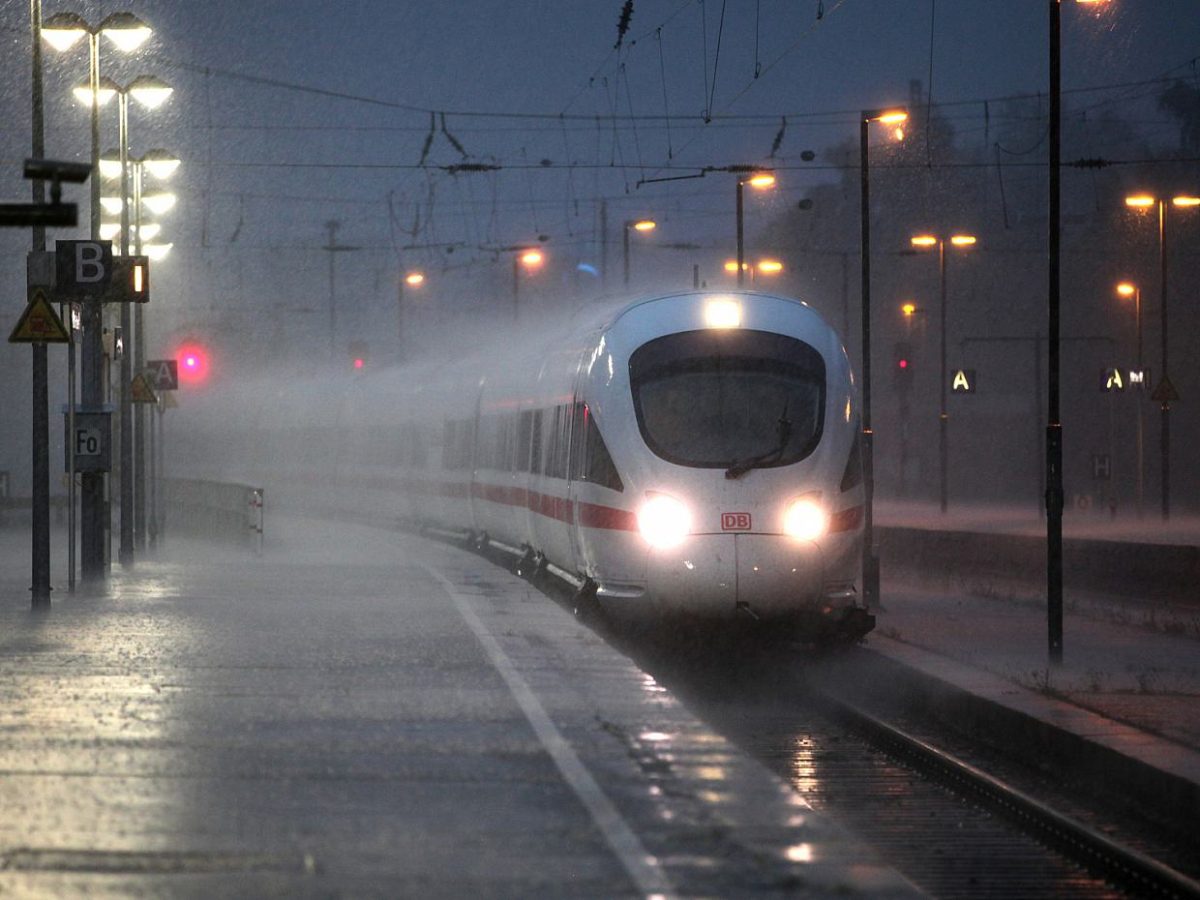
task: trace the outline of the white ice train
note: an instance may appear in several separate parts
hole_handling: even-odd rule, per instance
[[[500,352],[364,374],[313,395],[311,388],[272,398],[243,432],[242,459],[267,455],[275,478],[267,477],[267,497],[294,496],[296,484],[305,486],[305,499],[490,541],[521,555],[523,570],[547,566],[570,577],[603,608],[620,606],[702,618],[741,617],[784,621],[822,637],[857,638],[875,623],[856,590],[862,547],[864,494],[858,448],[858,400],[848,359],[834,331],[804,302],[760,293],[699,291],[659,296],[588,311],[556,334],[508,340]]]

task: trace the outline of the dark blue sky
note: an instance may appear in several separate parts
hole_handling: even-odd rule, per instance
[[[610,271],[616,265],[622,219],[652,213],[663,224],[637,253],[673,278],[690,269],[693,256],[661,245],[698,244],[714,259],[731,239],[732,185],[729,175],[637,187],[641,179],[698,172],[704,166],[772,162],[781,168],[779,190],[755,199],[747,212],[750,229],[801,198],[816,182],[838,178],[822,152],[856,137],[856,110],[907,100],[912,79],[921,80],[964,139],[997,124],[998,98],[1047,91],[1046,0],[706,0],[637,0],[621,50],[614,51],[621,0],[553,2],[377,2],[136,0],[87,4],[89,19],[130,8],[158,30],[137,62],[105,50],[103,70],[121,80],[147,70],[173,83],[177,93],[161,112],[132,116],[131,148],[166,147],[185,159],[176,188],[182,198],[163,232],[177,247],[155,282],[171,288],[178,323],[255,304],[314,309],[325,303],[327,220],[339,220],[338,241],[361,249],[338,258],[345,293],[383,306],[402,267],[442,268],[441,283],[474,295],[508,290],[508,257],[494,250],[543,237],[558,260],[599,262],[599,201],[608,201]],[[1114,0],[1102,5],[1063,4],[1063,81],[1069,103],[1128,119],[1151,145],[1170,146],[1178,127],[1152,103],[1162,83],[1138,84],[1167,75],[1200,81],[1200,3],[1195,0]],[[6,51],[5,115],[5,194],[23,195],[16,164],[27,151],[27,3],[7,0],[0,7]],[[53,155],[83,159],[87,153],[86,114],[62,98],[85,73],[82,53],[47,57],[48,143]],[[497,171],[454,175],[436,167],[465,163],[499,166]],[[105,121],[105,146],[116,143],[115,123]],[[768,157],[786,116],[786,128],[773,160]],[[810,167],[799,159],[807,148],[819,155]],[[77,7],[46,2],[46,14]]]

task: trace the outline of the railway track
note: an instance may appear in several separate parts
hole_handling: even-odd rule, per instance
[[[733,664],[713,664],[713,658],[733,659],[728,642],[718,641],[709,652],[662,653],[651,641],[637,640],[624,648],[694,711],[783,776],[815,808],[841,821],[922,889],[937,897],[1200,897],[1194,870],[1200,860],[1194,835],[1164,834],[1148,823],[1132,821],[1068,791],[1052,791],[1017,762],[999,763],[994,751],[901,711],[871,712],[819,685],[812,666],[786,651],[770,650]]]
[[[753,625],[736,635],[662,633],[601,619],[590,622],[600,633],[681,698],[697,714],[780,774],[815,808],[834,817],[878,851],[883,859],[932,896],[963,898],[1102,898],[1135,897],[1200,898],[1200,843],[1187,825],[1165,833],[1152,821],[1136,821],[1061,785],[1051,789],[1045,775],[1015,759],[999,760],[994,750],[902,710],[870,711],[818,683],[811,655],[773,642],[746,654],[746,634],[753,636]],[[574,612],[575,585],[541,577],[534,582],[549,597]],[[497,564],[512,566],[510,556],[485,547],[474,547]]]

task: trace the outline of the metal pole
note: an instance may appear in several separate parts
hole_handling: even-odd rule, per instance
[[[946,259],[944,239],[939,239],[940,319],[940,380],[939,397],[940,401],[939,420],[939,440],[940,510],[943,515],[948,511],[948,443],[947,382],[946,329],[947,322]]]
[[[743,182],[740,176],[737,180],[736,197],[736,249],[737,253],[736,266],[738,288],[742,287],[744,283],[744,251],[743,228]]]
[[[607,289],[608,283],[608,239],[607,216],[607,200],[601,200],[600,213],[601,268],[601,285],[602,289]]]
[[[627,220],[623,227],[623,285],[627,289],[630,283],[630,238],[629,234],[630,224]]]
[[[105,473],[89,471],[81,474],[80,507],[80,577],[85,582],[102,579],[106,574],[109,509],[105,497]],[[86,410],[99,410],[103,402],[103,367],[104,363],[102,305],[95,297],[82,301],[81,404]],[[99,34],[89,32],[89,81],[91,89],[91,131],[90,238],[99,242],[101,220],[99,162],[99,107],[96,99],[99,88]]]
[[[1137,422],[1136,450],[1137,454],[1137,508],[1139,520],[1144,515],[1144,449],[1143,394],[1146,386],[1143,380],[1143,389],[1139,391],[1136,398]],[[1140,286],[1135,286],[1135,303],[1137,346],[1137,364],[1139,372],[1144,372],[1143,363],[1143,325],[1142,308],[1140,296]]]
[[[864,115],[860,120],[860,174],[861,196],[860,219],[861,241],[861,308],[863,392],[862,399],[862,452],[864,492],[863,595],[868,608],[874,608],[879,606],[879,562],[873,546],[873,505],[874,483],[873,458],[873,433],[871,425],[871,383],[869,195],[868,158],[868,120]],[[739,263],[739,278],[742,270]]]
[[[1048,234],[1048,419],[1046,432],[1047,586],[1048,648],[1050,663],[1061,664],[1063,655],[1062,540],[1063,488],[1062,473],[1062,428],[1060,414],[1060,149],[1060,86],[1061,82],[1060,61],[1061,18],[1059,0],[1049,0],[1049,75]]]
[[[401,268],[398,280],[397,303],[397,355],[399,363],[404,361],[404,296],[405,274]]]
[[[1169,384],[1168,345],[1168,296],[1167,263],[1167,224],[1166,201],[1161,198],[1158,202],[1159,210],[1159,242],[1161,298],[1160,302],[1161,320],[1161,349],[1162,367],[1161,384]],[[1164,522],[1170,519],[1170,431],[1169,427],[1170,401],[1164,397],[1161,403],[1161,515]]]
[[[513,319],[516,323],[519,318],[519,257],[514,255],[513,262],[513,278],[512,283],[513,289],[512,293],[513,297]]]
[[[133,460],[134,496],[134,534],[136,546],[139,551],[145,551],[147,545],[146,462],[146,405],[138,402],[134,409],[134,437]],[[142,252],[141,219],[141,204],[144,170],[141,160],[131,161],[134,254],[140,256]],[[143,304],[133,304],[132,314],[133,318],[133,371],[137,374],[143,374],[145,362],[144,349],[144,317]]]
[[[326,249],[329,253],[329,269],[328,273],[329,287],[329,330],[328,347],[330,365],[334,360],[336,321],[335,286],[335,269],[334,256],[336,249],[335,234],[341,223],[335,220],[326,221],[326,227],[329,233],[329,242]]]
[[[132,450],[132,400],[131,393],[133,341],[130,304],[122,301],[120,315],[122,339],[125,345],[120,359],[120,499],[121,509],[118,559],[122,566],[131,567],[134,562],[133,534],[134,508],[133,490],[134,486]],[[129,257],[129,248],[128,119],[128,94],[121,90],[118,95],[121,206],[121,230],[120,251],[122,257]]]
[[[32,476],[31,601],[33,611],[48,609],[50,605],[49,474],[49,437],[47,344],[35,342],[32,346]],[[45,158],[41,49],[41,0],[31,0],[30,9],[32,50],[31,59],[32,86],[31,97],[32,129],[32,154],[34,158]],[[45,250],[45,228],[36,225],[32,231],[32,250],[36,252]],[[44,203],[44,184],[40,179],[32,182],[32,202]]]
[[[165,538],[166,524],[165,506],[163,494],[163,482],[166,478],[165,465],[165,404],[160,404],[158,408],[158,433],[156,450],[158,458],[157,472],[159,481],[157,495],[158,509],[157,513],[158,543],[161,544]]]
[[[156,446],[153,416],[148,415],[145,419],[149,422],[148,441],[148,505],[149,513],[147,531],[148,543],[151,548],[155,548],[157,543],[157,483]]]

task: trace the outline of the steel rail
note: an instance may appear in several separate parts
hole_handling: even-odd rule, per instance
[[[1011,821],[1027,833],[1051,845],[1096,876],[1110,880],[1143,896],[1178,898],[1200,898],[1200,882],[1061,813],[992,775],[885,722],[847,701],[824,692],[815,694],[830,715],[857,731],[882,751],[902,760],[957,792],[968,796]]]

